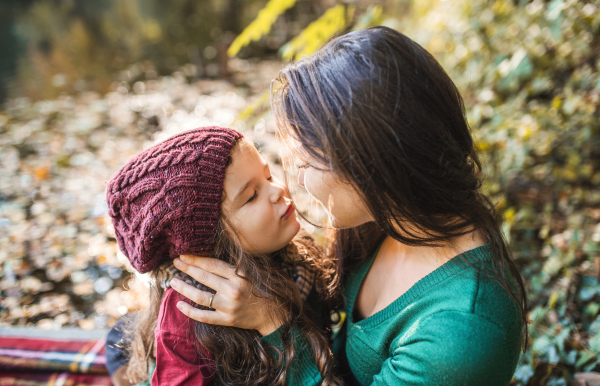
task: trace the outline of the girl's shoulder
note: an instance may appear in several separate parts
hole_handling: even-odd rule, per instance
[[[179,301],[184,301],[190,305],[194,305],[192,301],[186,298],[171,288],[168,288],[165,292],[162,299],[157,322],[155,333],[167,333],[188,339],[192,339],[194,336],[194,321],[182,313],[176,306]]]
[[[193,304],[190,300],[185,298],[169,287],[165,292],[162,299],[155,335],[156,341],[156,370],[152,376],[152,386],[167,384],[175,386],[192,384],[196,386],[212,385],[216,372],[214,356],[199,344],[194,332],[195,322],[179,311],[176,306],[177,302],[184,301]]]

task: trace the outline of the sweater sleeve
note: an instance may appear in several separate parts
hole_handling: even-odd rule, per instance
[[[398,340],[390,350],[391,356],[385,360],[380,372],[373,377],[372,385],[442,385],[455,386],[500,385],[505,386],[510,383],[516,363],[506,363],[507,351],[516,349],[508,345],[504,331],[499,325],[477,314],[453,311],[441,312],[418,326],[417,330],[403,341]]]
[[[177,302],[181,300],[191,303],[187,298],[179,298],[178,293],[169,288],[163,296],[161,307],[155,332],[156,346],[156,367],[151,382],[151,386],[164,385],[185,385],[204,386],[213,384],[216,368],[212,355],[201,347],[197,341],[193,330],[194,322],[176,309]]]

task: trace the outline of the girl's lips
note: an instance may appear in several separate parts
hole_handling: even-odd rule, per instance
[[[290,203],[287,209],[283,215],[282,214],[282,219],[285,219],[289,217],[294,211],[295,210],[293,205],[294,204]]]

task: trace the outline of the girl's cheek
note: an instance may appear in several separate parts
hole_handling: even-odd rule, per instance
[[[249,224],[250,223],[257,225],[257,228],[261,228],[263,229],[267,226],[273,221],[272,210],[272,206],[267,202],[262,201],[260,205],[256,205],[255,209],[253,212],[253,214],[249,220]]]

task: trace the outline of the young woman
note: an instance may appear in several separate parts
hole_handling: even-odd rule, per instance
[[[375,27],[346,34],[327,43],[318,53],[287,66],[274,82],[272,105],[280,134],[300,160],[299,183],[326,208],[332,226],[337,229],[331,248],[343,278],[346,319],[332,346],[339,375],[350,385],[507,385],[513,375],[526,334],[526,298],[522,280],[511,258],[511,253],[502,235],[494,206],[481,191],[481,166],[466,119],[463,102],[455,85],[432,55],[404,35],[385,27]],[[197,321],[263,330],[263,340],[281,346],[279,326],[258,313],[263,300],[250,296],[247,283],[227,281],[231,268],[203,257],[186,257],[177,267],[202,281],[208,278],[216,286],[236,288],[236,297],[222,295],[218,302],[228,310],[218,316],[180,303],[182,312]],[[288,384],[309,385],[322,382],[316,367],[307,361],[296,359],[288,376]],[[210,295],[184,285],[175,289],[198,304],[206,304]]]
[[[321,299],[334,300],[328,284],[336,272],[334,263],[322,257],[322,252],[309,235],[298,234],[300,229],[291,200],[286,197],[282,184],[271,176],[268,166],[251,143],[235,130],[215,127],[207,127],[184,132],[146,150],[127,163],[108,184],[107,200],[119,247],[139,273],[149,272],[154,282],[150,292],[150,305],[128,325],[120,329],[130,331],[127,347],[129,354],[118,358],[124,347],[107,346],[111,361],[108,365],[118,384],[147,381],[150,375],[152,385],[210,385],[214,383],[229,385],[263,384],[284,385],[292,357],[314,363],[326,384],[340,384],[332,372],[331,351],[319,325],[312,321],[320,316],[318,312],[309,317],[304,302],[321,294]],[[259,338],[270,331],[258,326],[253,330],[193,323],[175,308],[181,297],[169,287],[186,282],[196,288],[212,291],[204,310],[218,314],[227,309],[220,296],[225,294],[236,298],[236,288],[211,287],[211,280],[204,280],[205,286],[173,268],[172,259],[183,253],[206,253],[244,273],[244,282],[252,285],[249,294],[262,300],[255,310],[275,324],[283,324],[284,343],[274,347]],[[234,270],[227,277],[233,284],[241,279]],[[293,345],[297,339],[308,343],[303,346]],[[118,334],[114,328],[111,337]]]

